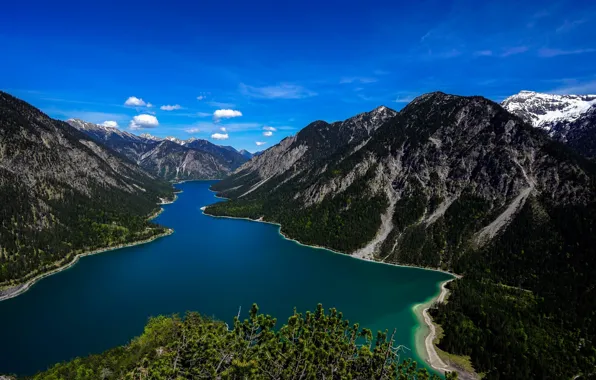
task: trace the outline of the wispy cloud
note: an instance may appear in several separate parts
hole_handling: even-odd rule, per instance
[[[592,48],[576,49],[572,50],[554,49],[547,48],[539,49],[539,56],[548,58],[553,57],[564,55],[572,55],[590,53],[596,52],[596,49]]]
[[[210,101],[206,103],[210,106],[220,108],[234,108],[235,106],[235,104],[234,103],[226,102]]]
[[[575,80],[565,80],[567,83],[563,86],[554,89],[549,92],[557,94],[572,94],[576,95],[589,94],[596,94],[596,79],[582,82]]]
[[[212,116],[212,114],[207,112],[197,112],[196,115],[200,117],[208,117]]]
[[[239,122],[226,122],[224,127],[220,123],[209,122],[199,122],[193,125],[202,130],[220,130],[221,127],[225,128],[227,132],[257,131],[261,130],[262,123],[248,122],[241,123]]]
[[[373,73],[375,75],[381,76],[383,75],[387,75],[391,74],[391,72],[383,70],[377,69],[379,70],[374,70]]]
[[[178,104],[174,104],[176,105],[163,105],[159,108],[162,110],[167,111],[179,110],[183,108]]]
[[[254,143],[258,146],[261,146],[266,144],[266,142],[257,141],[257,142]]]
[[[267,126],[263,126],[263,130],[268,131],[272,131],[272,132],[276,131],[276,128],[275,127]]]
[[[188,128],[184,130],[185,132],[190,134],[199,133],[200,131],[200,129],[195,127],[193,128]]]
[[[264,131],[263,134],[263,136],[268,137],[269,137],[273,136],[273,132],[269,131]]]
[[[493,51],[491,50],[480,50],[480,51],[473,52],[475,56],[491,56],[493,55]]]
[[[299,99],[311,97],[317,95],[317,93],[295,84],[285,83],[273,86],[269,86],[259,87],[251,86],[241,83],[239,87],[240,88],[240,92],[246,96],[264,99]]]
[[[372,77],[345,77],[341,78],[339,83],[342,84],[356,83],[360,83],[364,84],[377,82],[377,79]]]
[[[568,21],[570,20],[565,20],[563,24],[559,26],[556,30],[556,33],[560,34],[569,32],[573,30],[587,21],[586,19],[577,19],[579,20]]]
[[[521,54],[526,52],[530,49],[526,46],[517,46],[515,47],[511,47],[504,49],[500,55],[502,57],[508,57],[514,55]]]
[[[393,101],[396,103],[410,103],[415,97],[411,95],[407,95],[409,96],[399,96]]]

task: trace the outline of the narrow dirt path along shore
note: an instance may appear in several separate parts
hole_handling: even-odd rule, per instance
[[[459,379],[470,380],[476,380],[479,378],[476,374],[467,372],[459,368],[446,363],[441,359],[436,350],[434,343],[437,334],[436,332],[436,328],[429,313],[429,307],[425,307],[422,312],[423,319],[429,330],[428,334],[424,340],[426,354],[428,363],[435,369],[443,373],[448,372],[457,372]],[[445,300],[449,292],[445,285],[454,280],[449,280],[441,283],[441,292],[434,302],[441,303],[445,302]]]

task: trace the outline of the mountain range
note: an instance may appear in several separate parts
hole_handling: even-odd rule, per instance
[[[448,303],[437,307],[432,313],[445,331],[439,347],[449,352],[469,356],[476,371],[490,378],[569,378],[593,365],[596,311],[596,193],[594,164],[549,136],[541,123],[537,128],[528,122],[532,114],[516,115],[505,110],[513,104],[510,98],[503,106],[481,97],[462,97],[436,92],[418,97],[399,112],[382,107],[338,123],[315,122],[240,167],[233,175],[213,185],[212,189],[231,200],[206,207],[207,214],[250,218],[279,223],[283,234],[304,243],[322,246],[365,259],[448,270],[465,276],[451,284],[453,293]],[[561,353],[572,361],[566,364],[559,360]],[[565,123],[570,119],[558,118],[556,123]],[[584,343],[578,348],[573,342],[579,340]],[[527,111],[539,114],[535,107]]]
[[[23,282],[34,276],[67,264],[77,253],[147,239],[165,232],[164,228],[149,223],[145,218],[159,209],[156,203],[173,198],[172,186],[148,173],[133,162],[118,154],[64,122],[52,119],[30,105],[4,92],[0,92],[0,192],[2,206],[0,210],[0,288]]]
[[[0,223],[0,287],[14,285],[65,264],[77,254],[93,249],[152,238],[167,231],[147,221],[147,216],[157,210],[157,203],[173,197],[171,185],[164,180],[219,178],[229,175],[211,188],[230,200],[206,207],[205,214],[242,217],[280,223],[282,233],[303,243],[326,247],[364,259],[445,270],[462,276],[450,284],[449,302],[433,306],[430,312],[443,331],[437,346],[451,355],[444,360],[467,371],[472,368],[487,379],[570,378],[593,372],[596,361],[596,171],[594,160],[594,97],[548,95],[524,91],[498,104],[480,96],[465,97],[436,92],[419,96],[399,112],[383,106],[339,122],[316,121],[272,147],[249,158],[249,153],[197,139],[158,138],[147,134],[139,135],[78,120],[56,121],[22,101],[0,91],[0,193],[3,198]]]
[[[202,179],[219,179],[225,177],[252,157],[249,152],[240,153],[231,147],[224,147],[213,144],[206,140],[192,138],[187,140],[183,140],[173,137],[160,138],[146,134],[137,135],[112,127],[108,127],[91,123],[76,119],[69,119],[67,123],[107,147],[123,155],[151,173],[163,179],[172,181]]]

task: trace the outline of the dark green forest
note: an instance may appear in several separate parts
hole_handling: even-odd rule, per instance
[[[276,328],[276,319],[269,315],[259,314],[257,305],[253,305],[248,318],[243,320],[236,316],[231,329],[226,323],[201,316],[191,311],[183,318],[176,315],[169,317],[162,316],[149,319],[143,334],[124,346],[112,349],[103,353],[62,363],[31,377],[36,380],[131,379],[356,379],[440,380],[439,376],[430,373],[410,360],[400,361],[401,348],[389,331],[379,332],[374,337],[372,331],[343,319],[342,313],[332,308],[327,313],[319,303],[315,312],[294,313],[283,326]],[[448,373],[446,379],[457,379],[457,374]]]
[[[27,103],[0,91],[0,168],[0,276],[0,289],[21,283],[32,277],[64,265],[77,254],[91,250],[144,240],[165,232],[167,230],[148,221],[146,217],[160,209],[156,204],[160,198],[172,199],[173,191],[171,184],[153,178],[126,158],[107,148],[99,148],[82,133],[64,122],[52,119]]]
[[[138,198],[124,192],[111,189],[107,191],[99,188],[95,191],[96,197],[90,198],[72,189],[60,200],[45,200],[51,207],[50,218],[59,221],[41,229],[35,227],[36,219],[30,209],[39,199],[32,199],[28,194],[17,187],[16,182],[0,185],[0,195],[3,206],[0,211],[0,246],[5,254],[0,256],[0,284],[9,285],[13,279],[15,283],[65,264],[73,258],[76,254],[95,249],[114,246],[147,239],[153,236],[164,233],[166,229],[147,220],[149,214],[158,211],[159,207],[145,198]]]

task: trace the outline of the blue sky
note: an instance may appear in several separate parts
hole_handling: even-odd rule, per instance
[[[98,1],[7,1],[0,13],[0,89],[26,100],[57,119],[80,118],[97,123],[113,120],[122,129],[136,128],[135,133],[150,133],[157,136],[196,137],[253,151],[269,147],[315,120],[335,121],[384,105],[399,110],[416,95],[437,90],[464,95],[482,95],[497,101],[522,90],[564,93],[596,93],[596,1],[477,1],[295,1]]]

